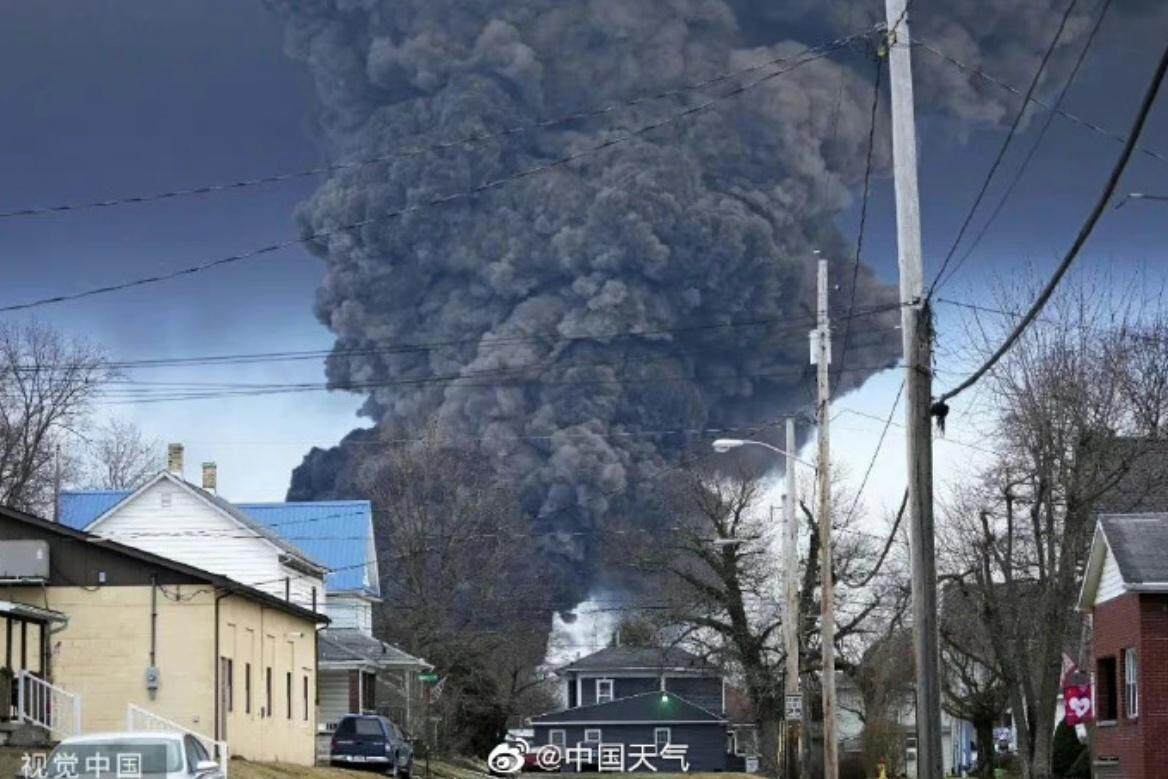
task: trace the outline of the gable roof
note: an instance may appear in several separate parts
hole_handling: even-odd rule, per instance
[[[326,576],[326,590],[333,592],[357,592],[376,597],[380,595],[377,563],[367,566],[369,554],[362,544],[351,539],[368,535],[372,544],[372,510],[370,500],[334,500],[305,502],[253,502],[228,504],[256,523],[257,533],[260,529],[295,549],[303,556],[321,564],[329,570]],[[62,491],[58,504],[58,522],[77,529],[84,529],[132,494],[129,490]],[[206,492],[192,485],[198,492]]]
[[[222,575],[214,573],[131,546],[81,530],[76,529],[7,507],[0,507],[0,517],[28,525],[42,531],[97,545],[106,551],[153,566],[169,570],[202,581],[229,592],[262,603],[267,606],[319,624],[328,624],[328,617]]]
[[[658,723],[723,723],[727,720],[672,693],[655,691],[621,698],[610,702],[585,706],[542,714],[530,719],[532,725],[588,724],[599,723],[607,724]]]
[[[416,667],[432,669],[433,665],[422,659],[409,654],[394,646],[368,635],[356,628],[328,628],[318,633],[319,645],[319,655],[321,662],[340,664],[365,664],[377,667]]]
[[[656,671],[671,670],[703,671],[716,673],[717,669],[692,653],[676,647],[661,648],[629,647],[608,647],[578,659],[558,669],[559,673],[583,671],[652,670]]]
[[[1100,578],[1109,552],[1115,561],[1126,590],[1144,592],[1168,592],[1168,513],[1148,513],[1144,514],[1106,514],[1098,518],[1078,603],[1081,610],[1089,610],[1093,605]]]
[[[86,524],[83,529],[91,532],[118,509],[161,482],[166,481],[184,490],[223,513],[246,529],[252,531],[275,546],[311,572],[323,575],[328,569],[297,547],[235,507],[232,503],[217,495],[194,485],[174,474],[163,470],[134,491],[124,493],[120,500],[112,500],[113,492],[91,493],[90,509],[106,502],[111,505]],[[73,511],[75,522],[81,512]]]
[[[1100,516],[1099,523],[1108,545],[1114,555],[1125,583],[1139,585],[1162,584],[1168,589],[1168,514],[1162,513],[1121,515],[1116,514]]]
[[[372,556],[365,544],[353,539],[366,538],[373,544],[371,503],[367,500],[335,500],[314,502],[236,503],[237,508],[273,533],[292,540],[300,549],[329,568],[331,572],[326,576],[326,591],[332,593],[353,591],[376,597],[380,595],[379,579],[376,561],[370,564],[370,557],[380,553],[375,550]]]

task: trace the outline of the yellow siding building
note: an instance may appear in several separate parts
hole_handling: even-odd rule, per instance
[[[42,648],[25,668],[80,697],[83,732],[125,730],[131,705],[175,723],[212,741],[227,741],[229,755],[253,760],[311,764],[314,760],[316,680],[316,632],[328,619],[303,607],[220,576],[18,512],[0,508],[0,546],[9,541],[46,540],[49,548],[49,574],[41,580],[0,584],[0,600],[58,613],[57,622],[49,625]]]

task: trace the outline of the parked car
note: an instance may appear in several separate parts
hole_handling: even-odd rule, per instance
[[[333,766],[355,768],[361,767],[377,769],[393,776],[407,776],[411,773],[413,760],[413,747],[394,723],[387,718],[379,716],[350,714],[341,718],[332,737],[330,747],[330,762]]]
[[[169,779],[224,779],[224,771],[198,739],[191,735],[178,732],[127,731],[74,736],[62,740],[47,756],[44,776],[49,777],[62,776],[101,779],[121,775],[136,775]]]

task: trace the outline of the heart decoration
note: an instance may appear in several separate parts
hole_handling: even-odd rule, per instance
[[[1091,685],[1071,685],[1064,688],[1064,721],[1071,726],[1090,721],[1092,717]]]

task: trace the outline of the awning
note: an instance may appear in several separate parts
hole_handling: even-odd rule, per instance
[[[28,604],[5,601],[0,601],[0,615],[17,619],[36,622],[68,622],[68,617],[64,614],[57,611]]]

